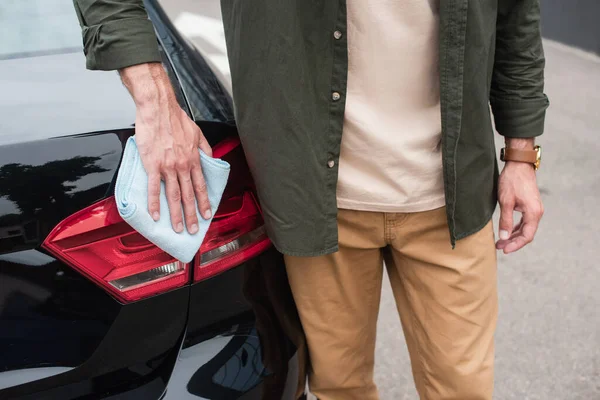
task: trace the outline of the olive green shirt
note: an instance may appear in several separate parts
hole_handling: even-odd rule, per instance
[[[315,256],[334,252],[338,248],[336,190],[348,71],[346,0],[222,0],[222,11],[230,65],[237,126],[258,191],[268,232],[275,246],[283,253],[299,256]],[[540,32],[540,0],[442,0],[440,12],[440,41],[439,45],[443,168],[446,208],[451,244],[481,229],[490,219],[495,208],[498,169],[489,104],[492,108],[497,132],[508,137],[522,138],[542,135],[548,99],[543,92],[545,63]],[[141,63],[160,61],[153,29],[140,0],[74,0],[82,26],[87,67],[91,69],[112,70]]]

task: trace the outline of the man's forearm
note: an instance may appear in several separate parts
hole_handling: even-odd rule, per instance
[[[534,149],[535,145],[535,138],[513,138],[505,137],[505,143],[506,147],[511,148],[526,150],[530,150]]]
[[[125,68],[118,70],[124,84],[130,93],[139,110],[149,106],[156,105],[165,101],[173,100],[175,96],[169,79],[167,74],[161,63],[146,63]]]

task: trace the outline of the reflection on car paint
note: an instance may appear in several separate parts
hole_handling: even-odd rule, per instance
[[[213,376],[212,381],[217,385],[242,392],[248,391],[258,384],[262,378],[268,375],[267,371],[262,362],[260,343],[255,327],[254,328],[237,351],[231,356]]]
[[[60,374],[71,370],[73,368],[67,367],[42,367],[40,368],[35,368],[16,370],[12,371],[0,372],[0,389],[41,379]]]

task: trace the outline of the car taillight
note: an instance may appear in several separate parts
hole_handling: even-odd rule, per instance
[[[83,274],[122,301],[128,302],[151,296],[186,285],[190,280],[190,268],[188,264],[181,263],[155,246],[132,229],[119,215],[113,198],[111,197],[80,211],[64,220],[51,232],[42,245],[49,252]]]
[[[267,236],[261,213],[253,195],[249,192],[245,192],[242,196],[227,199],[213,221],[208,231],[205,239],[195,260],[194,275],[194,280],[198,281],[206,279],[235,266],[259,254],[270,247],[271,243]]]
[[[254,189],[239,140],[233,137],[220,142],[213,150],[213,156],[224,159],[231,165],[230,179],[220,205],[208,231],[198,254],[195,259],[193,277],[195,282],[207,279],[226,270],[234,267],[256,256],[271,246],[271,242],[268,238],[259,206],[254,195]]]
[[[93,281],[123,302],[135,301],[184,286],[191,281],[191,268],[189,264],[181,263],[154,245],[135,231],[119,216],[113,196],[78,212],[59,223],[43,242],[42,247]],[[230,178],[221,202],[194,263],[193,281],[198,281],[206,279],[240,264],[267,249],[271,244],[266,234],[261,212],[253,194],[254,188],[238,138],[228,138],[213,148],[213,155],[229,162],[231,166]]]

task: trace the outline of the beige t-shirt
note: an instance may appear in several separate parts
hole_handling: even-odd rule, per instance
[[[348,50],[349,62],[346,107],[339,165],[339,177],[337,191],[338,207],[357,210],[387,212],[414,212],[434,209],[444,205],[441,146],[441,122],[438,63],[439,17],[439,0],[347,0],[348,26]]]

